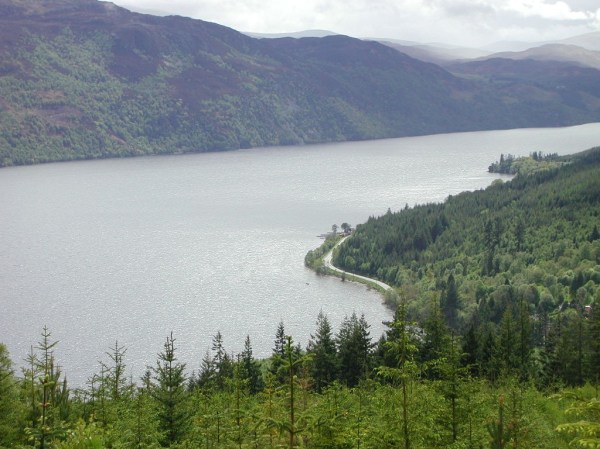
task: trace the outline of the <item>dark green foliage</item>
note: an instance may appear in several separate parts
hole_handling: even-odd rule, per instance
[[[312,357],[311,370],[311,376],[314,383],[314,387],[317,392],[321,392],[331,384],[338,377],[338,368],[337,349],[331,326],[326,315],[320,312],[317,319],[317,328],[315,334],[311,336],[307,351]]]
[[[581,385],[584,381],[584,354],[588,342],[585,338],[584,318],[581,312],[571,309],[559,316],[560,324],[560,332],[555,350],[555,368],[561,379],[570,385]]]
[[[524,380],[528,378],[530,374],[531,359],[531,355],[533,347],[532,338],[532,321],[528,302],[522,297],[518,302],[516,309],[517,343],[516,342],[517,354],[517,370],[520,378]]]
[[[587,322],[587,341],[589,342],[587,363],[588,361],[588,373],[587,378],[593,380],[595,379],[596,383],[600,385],[600,299],[597,299],[591,307],[588,313],[589,315]]]
[[[251,337],[247,336],[245,342],[243,351],[238,362],[239,366],[239,375],[243,381],[247,384],[247,388],[250,394],[256,394],[262,390],[264,386],[259,363],[253,358],[252,349],[250,338]]]
[[[454,331],[466,336],[463,342],[472,371],[493,381],[507,373],[546,384],[558,380],[578,385],[587,380],[595,380],[585,362],[588,348],[595,347],[585,328],[584,311],[591,312],[600,287],[600,243],[591,239],[600,213],[600,149],[596,148],[579,154],[561,158],[561,166],[519,175],[511,181],[495,184],[483,191],[461,193],[440,204],[428,204],[373,218],[358,226],[351,238],[339,248],[334,263],[344,269],[380,279],[395,286],[408,298],[410,317],[425,325],[428,319],[429,302],[432,295],[440,295],[444,319]]]
[[[438,301],[432,301],[429,313],[422,326],[423,336],[418,348],[418,359],[422,364],[425,376],[432,379],[438,378],[438,362],[443,358],[446,351],[450,344],[450,333],[441,311]]]
[[[589,237],[589,241],[592,242],[596,240],[600,239],[600,233],[598,229],[598,226],[595,224],[591,233]]]
[[[442,294],[442,308],[446,321],[446,322],[451,329],[456,330],[459,328],[458,317],[458,313],[460,306],[460,301],[455,279],[453,274],[450,273],[444,290]]]
[[[189,422],[189,415],[186,402],[188,398],[185,386],[186,379],[185,372],[185,364],[179,363],[175,355],[175,341],[172,334],[166,338],[163,351],[159,353],[156,366],[152,368],[153,376],[153,383],[150,389],[150,394],[158,404],[158,417],[160,429],[164,436],[163,445],[167,447],[181,440],[186,433]]]
[[[390,325],[391,329],[394,331],[385,343],[386,349],[395,361],[394,366],[380,366],[378,369],[378,374],[394,384],[399,384],[401,389],[401,402],[400,406],[401,410],[402,434],[403,445],[404,449],[410,449],[411,445],[411,429],[414,425],[409,411],[410,397],[409,384],[416,378],[418,367],[415,361],[415,355],[417,348],[414,342],[414,335],[410,324],[407,319],[406,305],[404,299],[399,306],[393,321]]]
[[[23,438],[19,429],[15,424],[23,421],[25,414],[25,407],[22,401],[19,400],[19,395],[18,384],[15,378],[11,360],[4,344],[0,343],[0,448],[16,447],[18,441]]]
[[[277,328],[272,351],[270,371],[277,379],[281,383],[283,383],[285,378],[281,371],[281,368],[284,362],[285,356],[285,351],[286,339],[284,323],[281,320]]]
[[[489,219],[485,221],[483,232],[484,254],[484,258],[483,275],[492,276],[498,271],[496,267],[496,251],[499,245],[502,231],[500,218],[498,217],[494,220]]]
[[[220,390],[223,390],[226,384],[227,380],[233,378],[233,369],[234,365],[233,361],[225,349],[223,343],[223,338],[219,330],[213,338],[212,348],[213,354],[212,366],[214,369],[214,380],[216,388]],[[250,356],[251,358],[251,351]]]
[[[468,371],[471,376],[480,376],[480,367],[479,363],[480,359],[480,352],[479,350],[480,346],[477,333],[474,324],[471,324],[464,335],[461,348],[463,356],[462,361],[464,366]]]
[[[201,362],[200,372],[198,373],[197,377],[191,379],[191,387],[193,388],[197,387],[206,390],[211,390],[216,388],[215,381],[216,383],[216,371],[214,365],[213,358],[208,350],[207,350]]]
[[[336,339],[338,350],[338,356],[339,378],[341,382],[350,387],[356,386],[362,378],[369,376],[372,368],[370,361],[371,352],[373,347],[371,340],[368,323],[367,323],[363,314],[359,319],[355,312],[350,317],[346,317],[342,323]]]

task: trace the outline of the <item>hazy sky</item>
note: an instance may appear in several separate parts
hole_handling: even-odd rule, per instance
[[[390,38],[426,42],[437,42],[478,47],[500,40],[517,41],[540,41],[558,39],[600,30],[600,1],[594,0],[245,0],[113,0],[116,4],[132,10],[163,15],[174,14],[215,22],[238,30],[265,33],[291,32],[316,29],[327,30],[358,37]]]

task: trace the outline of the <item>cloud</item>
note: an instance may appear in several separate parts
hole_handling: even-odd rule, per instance
[[[590,20],[593,12],[589,11],[573,10],[565,1],[549,2],[541,0],[531,0],[526,2],[517,0],[510,0],[507,5],[507,9],[525,17],[540,17],[544,19],[561,21],[568,20],[572,20],[581,21]]]
[[[268,33],[291,32],[310,29],[324,29],[359,37],[382,37],[429,42],[435,41],[475,46],[480,46],[500,39],[536,41],[558,39],[600,29],[600,11],[596,0],[172,0],[168,3],[163,0],[115,0],[120,5],[134,10],[183,15],[219,23],[241,31],[250,31]]]

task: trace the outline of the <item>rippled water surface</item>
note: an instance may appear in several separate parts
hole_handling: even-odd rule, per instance
[[[345,314],[364,313],[376,340],[384,329],[382,322],[390,317],[378,294],[358,285],[316,275],[302,266],[305,253],[322,243],[317,236],[329,230],[334,223],[362,223],[370,216],[398,210],[409,204],[441,201],[450,194],[486,187],[496,177],[486,172],[487,166],[505,152],[523,156],[533,151],[572,153],[600,144],[600,123],[561,129],[531,129],[453,134],[363,142],[279,148],[266,148],[220,153],[64,163],[2,169],[0,175],[0,341],[7,344],[13,360],[20,365],[46,324],[59,344],[54,354],[73,383],[81,384],[94,373],[116,340],[127,348],[126,361],[130,374],[136,379],[149,363],[153,365],[167,335],[173,330],[180,359],[186,362],[189,370],[197,369],[213,335],[220,330],[228,351],[241,352],[245,335],[250,335],[256,356],[269,355],[278,321],[283,320],[287,332],[305,346],[319,311],[323,309],[337,329]]]

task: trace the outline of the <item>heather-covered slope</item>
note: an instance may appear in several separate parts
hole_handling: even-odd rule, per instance
[[[255,39],[219,25],[180,17],[157,17],[133,13],[109,3],[90,0],[34,1],[30,0],[0,0],[0,166],[50,161],[150,154],[224,150],[255,146],[367,139],[444,132],[513,127],[566,125],[600,120],[600,109],[595,95],[582,105],[563,104],[563,92],[557,93],[554,86],[534,87],[508,91],[484,80],[471,80],[455,76],[437,66],[416,60],[380,44],[339,36],[297,39]]]

